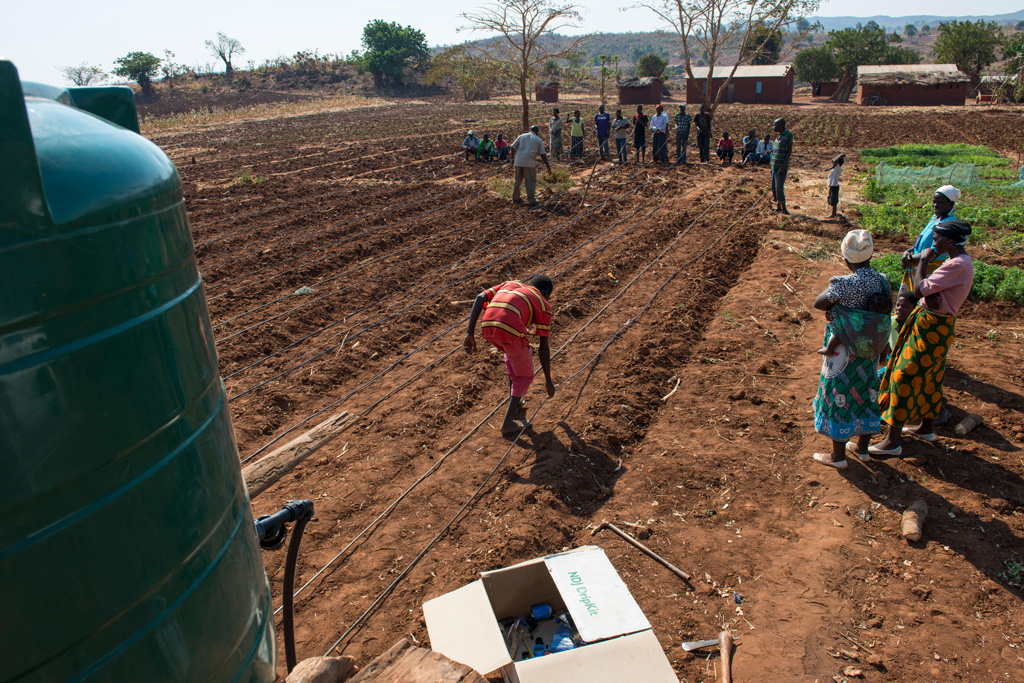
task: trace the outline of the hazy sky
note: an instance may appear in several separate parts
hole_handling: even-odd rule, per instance
[[[323,53],[346,53],[360,48],[361,32],[368,20],[381,19],[411,25],[425,32],[429,45],[457,43],[478,35],[455,31],[463,23],[457,13],[485,4],[486,0],[457,3],[416,0],[304,0],[288,3],[277,0],[247,0],[239,4],[210,0],[136,0],[132,2],[105,0],[0,0],[0,57],[14,61],[23,79],[59,84],[63,81],[55,68],[84,61],[110,71],[113,60],[132,51],[148,51],[161,58],[165,49],[175,52],[177,62],[193,66],[218,62],[204,47],[204,41],[220,31],[239,39],[248,51],[233,62],[244,69],[247,59],[261,64],[265,59],[316,49]],[[945,0],[824,0],[818,14],[825,16],[861,16],[898,14],[963,15],[995,15],[1021,10],[1020,0],[980,0],[970,3]],[[579,0],[579,5],[587,7],[581,32],[650,31],[660,27],[655,17],[648,9],[619,10],[631,0]]]

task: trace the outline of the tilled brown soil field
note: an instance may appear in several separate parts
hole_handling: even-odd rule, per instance
[[[542,195],[535,211],[512,205],[492,191],[492,179],[511,180],[507,165],[466,163],[457,149],[467,129],[515,137],[518,109],[437,101],[270,120],[154,135],[180,169],[242,460],[249,463],[343,409],[360,416],[359,423],[254,502],[256,513],[271,512],[290,498],[312,498],[318,513],[308,528],[298,572],[297,643],[300,656],[322,655],[332,647],[364,664],[403,636],[427,644],[420,603],[472,580],[478,572],[592,542],[605,548],[650,619],[682,681],[714,680],[716,662],[683,654],[681,640],[714,637],[724,625],[743,635],[734,664],[736,680],[840,680],[849,666],[871,681],[1021,680],[1024,621],[1019,563],[1024,561],[1024,375],[1024,317],[1016,306],[976,305],[962,314],[948,392],[953,414],[982,413],[987,424],[961,439],[945,428],[937,444],[911,447],[913,458],[865,463],[840,473],[813,464],[809,454],[824,447],[808,410],[816,387],[823,320],[809,306],[841,265],[808,257],[820,241],[837,241],[853,224],[818,222],[796,207],[823,202],[810,186],[794,182],[793,218],[771,216],[765,169],[593,163],[593,139],[567,193]],[[1024,128],[1016,110],[986,113],[754,107],[723,107],[714,130],[763,128],[782,112],[798,140],[795,174],[818,174],[834,151],[901,142],[979,142],[1010,150]],[[460,348],[471,298],[488,285],[542,271],[552,276],[554,398],[535,384],[525,407],[533,425],[515,441],[497,435],[507,384],[500,356],[482,349],[469,357]],[[603,519],[634,524],[650,545],[696,577],[689,586],[613,537],[589,533]],[[898,536],[900,510],[919,497],[933,510],[923,542],[909,545]],[[277,605],[281,599],[282,552],[265,554]]]

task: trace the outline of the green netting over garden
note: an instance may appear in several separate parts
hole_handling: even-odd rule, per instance
[[[990,183],[983,177],[974,163],[954,163],[948,166],[927,166],[923,168],[894,168],[882,160],[876,167],[876,182],[880,185],[892,185],[901,184],[915,186],[939,186],[948,183],[959,188],[976,187],[1024,188],[1024,166],[1017,172],[1017,181],[1013,183],[996,185]]]

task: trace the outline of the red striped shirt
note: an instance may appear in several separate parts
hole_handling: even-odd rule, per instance
[[[549,337],[552,317],[549,303],[537,289],[517,281],[508,281],[484,291],[487,299],[481,323],[482,333],[486,338],[525,339],[530,325],[535,326],[537,337]]]

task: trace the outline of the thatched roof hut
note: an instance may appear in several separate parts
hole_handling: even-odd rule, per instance
[[[557,103],[559,100],[559,91],[560,85],[558,81],[542,81],[537,83],[535,90],[535,99],[539,102]]]
[[[661,80],[655,77],[646,77],[638,78],[634,77],[623,81],[618,81],[618,102],[623,105],[634,104],[660,104],[663,96],[663,85]]]
[[[898,85],[917,85],[930,86],[968,82],[970,77],[959,71],[955,64],[912,64],[910,65],[864,65],[858,66],[858,84],[865,85],[889,86]]]
[[[858,67],[858,103],[865,104],[934,106],[939,105],[963,106],[965,102],[969,87],[969,77],[958,70],[955,64],[916,64],[912,65],[862,65]]]

